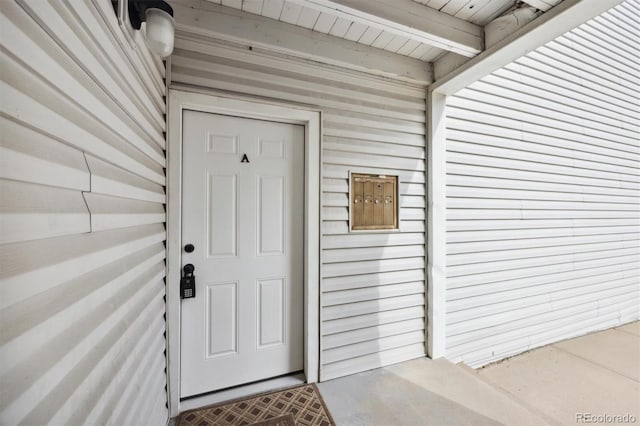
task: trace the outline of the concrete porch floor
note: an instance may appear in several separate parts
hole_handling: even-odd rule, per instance
[[[628,416],[627,423],[640,424],[640,321],[627,325],[546,346],[477,370],[452,364],[444,360],[419,359],[318,384],[322,395],[338,425],[398,426],[421,425],[568,425],[594,422],[576,418],[581,414],[590,415]]]

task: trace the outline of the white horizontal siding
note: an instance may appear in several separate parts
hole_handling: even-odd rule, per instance
[[[119,25],[109,0],[75,2],[7,1],[0,3],[0,25],[3,29],[3,67],[0,160],[0,347],[2,395],[0,399],[0,424],[162,424],[167,421],[164,324],[164,243],[165,92],[163,64],[151,56],[140,40],[133,49]]]
[[[322,161],[322,302],[321,379],[324,380],[424,355],[425,225],[425,88],[372,77],[314,63],[251,51],[244,46],[225,44],[177,32],[176,48],[171,63],[172,84],[181,87],[188,85],[319,107],[323,110]],[[400,176],[400,233],[348,233],[348,178],[350,169]]]
[[[449,97],[447,107],[447,358],[475,367],[558,340],[640,319],[640,121],[640,50],[637,42],[640,35],[636,21],[640,18],[640,2],[628,0],[616,8],[588,22]]]

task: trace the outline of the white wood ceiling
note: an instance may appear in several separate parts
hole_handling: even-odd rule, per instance
[[[329,9],[316,6],[324,0],[310,0],[305,6],[305,0],[207,0],[207,1],[313,30],[322,33],[427,62],[435,61],[448,51],[441,48],[448,46],[427,44],[418,38],[399,34],[392,29],[387,30],[379,26],[375,27],[361,21],[354,21]],[[413,0],[405,2],[403,7],[410,9],[409,4],[419,4],[430,10],[434,10],[458,19],[463,24],[476,26],[475,32],[482,34],[482,27],[515,5],[517,0]],[[541,10],[547,10],[562,0],[523,0],[529,5],[538,5]],[[436,19],[435,25],[441,24],[440,19]],[[463,55],[472,56],[478,53],[478,49],[475,53]],[[314,2],[316,7],[309,7]],[[387,0],[387,4],[395,5]],[[411,12],[403,9],[407,14]]]
[[[442,49],[371,27],[364,24],[347,20],[328,13],[322,12],[284,0],[210,0],[208,1],[241,10],[307,28],[315,31],[360,43],[424,61],[431,62],[446,52]]]
[[[418,3],[456,17],[478,25],[483,26],[508,9],[513,6],[516,2],[515,0],[412,0]]]

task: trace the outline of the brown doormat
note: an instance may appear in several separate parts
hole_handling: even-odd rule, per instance
[[[175,426],[243,426],[247,425],[274,426],[336,426],[315,384],[307,384],[274,392],[249,397],[202,408],[190,410],[180,414]]]
[[[265,420],[257,423],[254,423],[250,426],[296,426],[294,415],[290,413],[284,416],[280,416]]]

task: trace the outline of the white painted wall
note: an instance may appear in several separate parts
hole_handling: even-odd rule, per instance
[[[354,72],[235,45],[217,43],[211,39],[179,33],[171,63],[172,84],[176,87],[189,86],[219,90],[319,107],[323,110],[322,183],[322,273],[321,379],[329,379],[424,355],[425,205],[425,88],[377,78]],[[348,229],[348,170],[400,175],[401,232],[349,234]]]
[[[149,54],[141,40],[132,48],[121,29],[109,1],[42,2],[34,1],[0,1],[3,48],[2,55],[0,174],[0,384],[0,424],[163,424],[167,421],[164,328],[164,168],[165,91],[163,63]]]
[[[447,274],[446,355],[452,360],[478,366],[558,340],[640,319],[640,92],[639,31],[640,1],[630,0],[584,24],[447,98]]]

